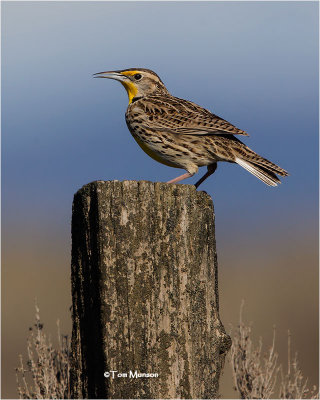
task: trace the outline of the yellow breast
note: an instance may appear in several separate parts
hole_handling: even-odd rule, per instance
[[[167,166],[173,167],[176,168],[181,168],[174,164],[172,163],[164,158],[163,158],[157,153],[147,146],[148,145],[139,139],[140,138],[135,137],[134,138],[143,151],[147,154],[153,159],[158,162]]]

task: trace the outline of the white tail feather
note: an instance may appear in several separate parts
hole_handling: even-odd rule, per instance
[[[272,179],[265,173],[259,169],[257,168],[252,164],[241,159],[237,157],[235,159],[236,163],[237,163],[244,168],[249,172],[265,183],[270,186],[277,186],[277,183]]]

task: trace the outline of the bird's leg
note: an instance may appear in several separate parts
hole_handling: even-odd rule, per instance
[[[190,173],[188,172],[171,180],[166,183],[176,183],[181,181],[185,179],[193,176],[194,174],[195,173]]]
[[[202,178],[201,178],[196,182],[195,187],[198,188],[201,183],[205,181],[208,177],[214,173],[217,167],[217,163],[215,163],[208,165],[207,170],[207,171]]]

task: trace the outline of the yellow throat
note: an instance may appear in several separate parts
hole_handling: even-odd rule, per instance
[[[129,100],[129,104],[131,103],[133,98],[137,95],[138,91],[134,83],[133,82],[121,81],[122,84],[125,88],[127,92]],[[129,76],[130,76],[134,75],[139,72],[137,71],[126,71],[121,73],[124,75]]]

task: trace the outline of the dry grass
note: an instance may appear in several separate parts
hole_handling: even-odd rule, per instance
[[[64,336],[60,334],[59,321],[57,322],[58,328],[58,350],[54,349],[50,337],[47,337],[43,330],[43,325],[40,320],[39,309],[36,304],[36,314],[34,328],[29,328],[30,334],[27,340],[27,358],[26,367],[24,366],[22,355],[19,356],[20,360],[20,365],[16,370],[17,384],[19,398],[24,399],[70,399],[69,371],[70,367],[69,361],[70,347],[68,336]]]
[[[251,337],[251,326],[245,325],[242,319],[243,303],[241,307],[239,324],[233,335],[233,342],[229,356],[232,369],[235,387],[241,399],[268,399],[272,398],[289,399],[312,399],[319,398],[319,394],[315,387],[310,390],[304,377],[298,366],[297,353],[291,360],[291,337],[288,333],[288,362],[286,374],[278,363],[278,355],[275,349],[275,328],[271,347],[264,355],[262,351],[262,339],[260,338],[258,346],[254,346]],[[67,336],[61,336],[58,322],[58,350],[54,350],[50,337],[47,337],[43,330],[43,325],[40,320],[39,309],[36,305],[36,314],[34,327],[30,329],[30,335],[27,341],[27,360],[25,368],[21,354],[20,356],[20,365],[16,370],[19,399],[70,399],[70,394],[69,376],[70,370],[69,358],[70,354],[70,344]]]
[[[232,338],[233,342],[230,354],[230,358],[235,387],[239,394],[241,399],[268,399],[272,398],[287,399],[312,399],[319,398],[319,393],[316,387],[309,389],[307,379],[304,378],[299,368],[297,353],[292,361],[291,357],[291,339],[290,332],[288,332],[288,361],[287,372],[284,374],[282,365],[278,365],[278,355],[275,349],[275,328],[274,331],[272,345],[266,353],[262,355],[262,339],[260,338],[258,346],[254,347],[251,337],[251,327],[244,324],[242,318],[243,303],[240,312],[240,319],[239,324]]]

